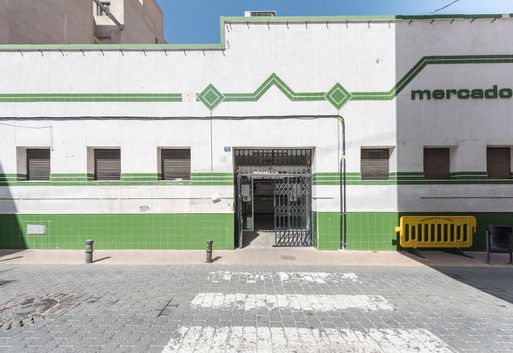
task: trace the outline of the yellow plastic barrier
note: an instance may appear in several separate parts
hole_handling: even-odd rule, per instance
[[[400,226],[395,228],[396,232],[400,232],[400,246],[406,248],[467,248],[472,246],[473,235],[476,231],[476,218],[472,216],[404,216],[400,218]]]

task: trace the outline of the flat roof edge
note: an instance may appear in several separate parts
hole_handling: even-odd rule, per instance
[[[385,22],[418,20],[455,19],[488,19],[513,18],[513,14],[444,14],[442,15],[405,15],[383,16],[297,16],[253,17],[238,16],[234,17],[220,17],[220,43],[202,44],[0,44],[0,52],[49,51],[147,51],[206,50],[222,50],[226,49],[225,42],[225,23],[303,23],[307,22],[312,23],[339,22]]]

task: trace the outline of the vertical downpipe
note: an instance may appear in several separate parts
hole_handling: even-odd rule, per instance
[[[213,123],[212,110],[210,113],[210,172],[213,173]]]
[[[345,122],[342,116],[338,115],[337,118],[340,122],[342,127],[342,155],[340,159],[339,172],[340,205],[340,230],[342,246],[343,250],[347,248],[347,227],[346,222],[347,218],[346,199],[346,154],[345,131]]]

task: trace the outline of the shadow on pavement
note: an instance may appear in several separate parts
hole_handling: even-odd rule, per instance
[[[506,254],[494,254],[490,265],[486,264],[485,260],[486,254],[481,252],[466,252],[470,257],[439,251],[420,251],[421,257],[408,252],[400,252],[405,256],[437,271],[457,281],[513,304],[513,266],[508,264],[508,259]]]
[[[486,267],[435,267],[434,269],[453,279],[477,289],[488,294],[506,301],[513,304],[513,266],[509,267]]]
[[[94,260],[93,263],[99,262],[104,260],[111,259],[111,256],[104,256],[106,257],[99,258]]]
[[[22,256],[14,256],[16,257],[4,258],[0,258],[0,262],[4,262],[17,259],[22,258],[24,257]]]

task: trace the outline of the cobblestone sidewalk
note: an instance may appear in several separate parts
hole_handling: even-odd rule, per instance
[[[384,267],[263,267],[206,265],[190,266],[0,265],[0,352],[288,352],[513,352],[513,268],[472,268]]]

